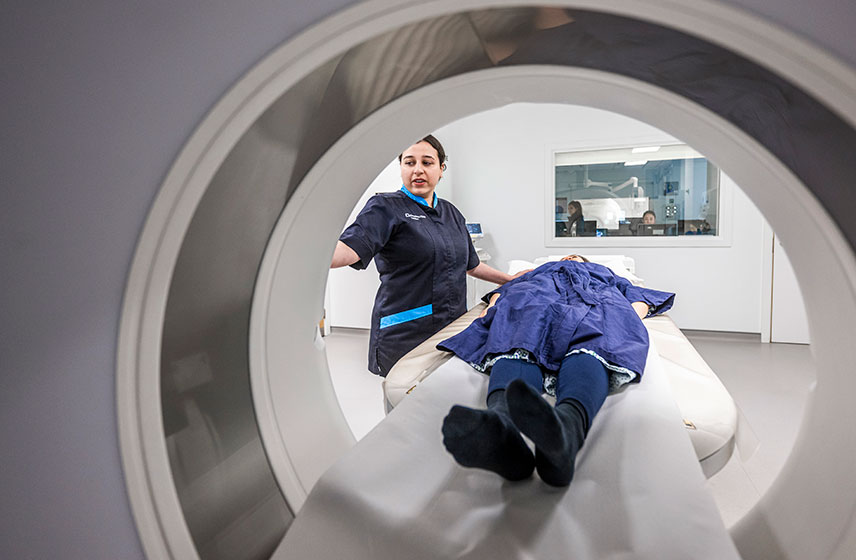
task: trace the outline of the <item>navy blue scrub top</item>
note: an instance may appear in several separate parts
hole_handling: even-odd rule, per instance
[[[376,194],[371,198],[352,224],[340,235],[340,240],[356,252],[360,259],[350,266],[356,269],[366,269],[373,257],[380,276],[381,285],[376,295],[372,314],[368,366],[371,372],[384,376],[403,355],[466,312],[466,273],[480,263],[461,212],[449,202],[434,196],[434,208],[402,187],[398,192]]]

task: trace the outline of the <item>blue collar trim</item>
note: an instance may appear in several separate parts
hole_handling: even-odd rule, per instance
[[[424,199],[415,195],[409,191],[403,184],[400,190],[406,194],[410,198],[416,202],[426,207],[432,207],[436,209],[438,198],[435,191],[433,194],[433,204],[430,206],[428,204]]]

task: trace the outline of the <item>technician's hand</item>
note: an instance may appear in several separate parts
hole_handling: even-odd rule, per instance
[[[526,274],[526,273],[530,272],[535,269],[527,269],[517,273],[512,276],[512,279],[515,279],[521,276]]]

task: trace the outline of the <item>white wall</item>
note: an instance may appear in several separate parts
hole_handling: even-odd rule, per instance
[[[557,105],[517,104],[471,116],[451,124],[438,134],[450,155],[450,171],[454,170],[457,186],[454,201],[469,221],[480,221],[486,233],[480,244],[493,255],[492,266],[503,268],[510,259],[530,260],[540,255],[570,253],[573,249],[546,247],[544,237],[544,208],[550,148],[560,147],[579,148],[627,145],[636,142],[666,142],[675,139],[648,125],[620,115],[584,107]],[[756,206],[725,176],[722,185],[733,188],[732,241],[729,247],[660,248],[608,248],[580,252],[629,255],[637,260],[637,272],[649,286],[677,292],[676,305],[671,314],[681,328],[760,333],[762,246],[762,217]]]

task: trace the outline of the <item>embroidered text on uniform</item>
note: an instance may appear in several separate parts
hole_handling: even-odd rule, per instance
[[[414,215],[409,213],[405,213],[405,217],[409,218],[416,221],[426,218],[428,217],[425,215]]]

